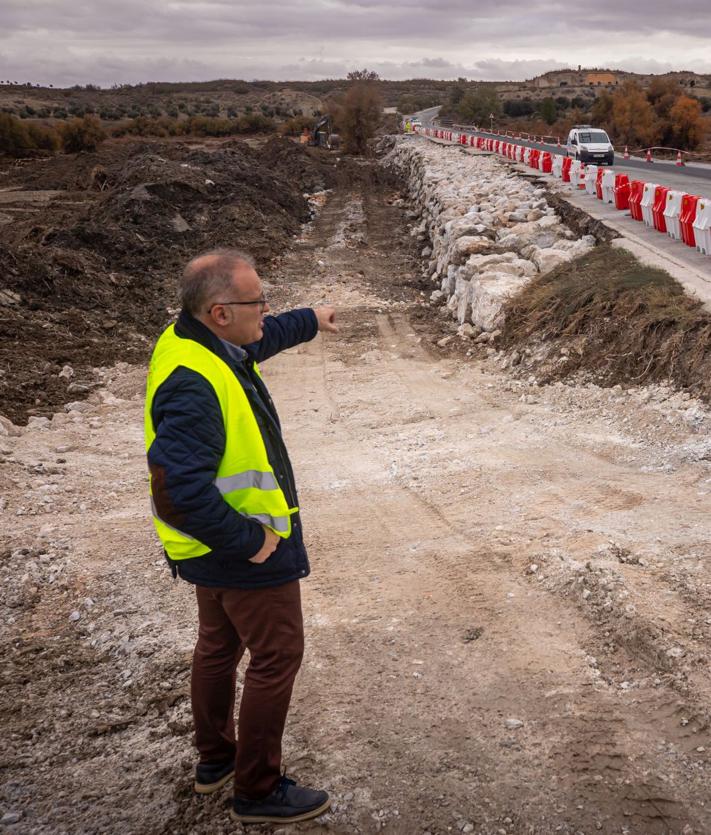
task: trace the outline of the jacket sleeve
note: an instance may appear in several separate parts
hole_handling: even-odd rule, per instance
[[[159,388],[154,396],[152,412],[156,436],[148,451],[148,463],[152,479],[152,493],[158,516],[169,525],[207,545],[211,550],[232,558],[246,561],[257,553],[263,545],[265,536],[261,525],[232,509],[224,500],[214,482],[225,445],[225,432],[218,399],[209,383],[196,372],[180,367]]]
[[[311,340],[315,337],[318,331],[318,321],[312,308],[300,308],[275,316],[265,316],[262,339],[245,347],[252,359],[260,363],[282,351]]]

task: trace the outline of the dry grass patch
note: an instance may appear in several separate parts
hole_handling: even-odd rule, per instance
[[[585,256],[533,281],[524,291],[509,302],[506,309],[506,322],[499,344],[506,348],[524,348],[533,342],[550,348],[532,353],[544,379],[560,379],[582,371],[592,372],[599,381],[612,385],[617,383],[638,384],[666,379],[692,391],[707,400],[711,399],[711,315],[704,310],[700,302],[686,295],[680,285],[664,271],[644,266],[629,253],[603,244]],[[556,348],[565,347],[562,357]]]

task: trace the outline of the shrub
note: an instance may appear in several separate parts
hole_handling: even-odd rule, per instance
[[[532,115],[535,111],[533,103],[528,99],[522,100],[511,100],[504,102],[503,109],[504,114],[511,117],[528,116]]]
[[[498,116],[501,112],[501,104],[495,89],[480,85],[465,94],[458,106],[459,116],[466,122],[477,124],[489,124],[491,114]]]
[[[15,157],[20,157],[33,150],[56,151],[61,143],[57,131],[50,127],[35,123],[24,124],[13,115],[0,113],[0,153]]]
[[[379,90],[374,83],[364,82],[357,82],[348,89],[336,113],[336,120],[339,126],[342,137],[344,150],[348,153],[363,154],[367,152],[369,139],[374,135],[379,124],[382,112],[382,101]]]
[[[22,157],[30,148],[31,141],[26,126],[21,123],[19,119],[12,115],[7,113],[0,113],[0,153],[15,157]]]
[[[541,117],[549,126],[555,124],[557,117],[557,107],[554,99],[549,97],[542,100],[539,105],[538,109]]]
[[[237,120],[239,124],[239,133],[262,132],[269,132],[275,129],[274,121],[270,118],[260,113],[246,113]]]
[[[611,116],[613,133],[618,141],[627,145],[633,146],[637,144],[646,145],[652,145],[657,142],[661,132],[660,125],[654,110],[643,91],[633,82],[626,82],[620,90],[614,94]]]
[[[291,118],[282,123],[279,128],[279,132],[283,135],[288,136],[296,136],[301,135],[304,129],[313,127],[314,119],[308,116],[299,115]]]
[[[33,147],[37,149],[53,152],[58,150],[61,144],[60,136],[54,128],[35,123],[31,123],[27,125],[28,135]]]
[[[86,116],[81,119],[74,119],[61,127],[61,138],[63,150],[67,153],[73,153],[83,151],[95,151],[100,144],[106,139],[106,135],[101,126],[97,116]]]
[[[705,134],[705,127],[702,115],[702,107],[700,102],[696,99],[682,94],[676,101],[670,110],[671,132],[673,141],[678,148],[693,149],[700,146]]]

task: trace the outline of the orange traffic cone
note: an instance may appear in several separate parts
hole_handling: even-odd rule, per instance
[[[676,162],[676,166],[680,167],[685,166],[685,164],[682,158],[681,152],[679,149],[677,156]]]
[[[629,159],[630,157],[629,151],[628,150],[628,146],[625,146],[624,155],[624,159]]]
[[[653,163],[652,155],[651,150],[649,147],[646,152],[646,162],[649,163]]]

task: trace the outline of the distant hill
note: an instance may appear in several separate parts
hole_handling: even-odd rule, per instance
[[[698,97],[711,96],[711,74],[704,75],[691,72],[681,71],[655,75],[651,74],[640,74],[619,70],[578,68],[578,70],[559,70],[546,73],[524,82],[503,82],[495,85],[502,99],[516,98],[526,95],[534,99],[555,95],[565,95],[593,97],[603,91],[611,92],[629,80],[644,88],[648,87],[654,79],[671,79],[681,87],[684,92]]]
[[[0,111],[10,112],[23,118],[53,120],[94,113],[107,122],[124,120],[142,116],[155,117],[163,115],[178,119],[192,115],[232,117],[251,112],[260,112],[278,119],[294,116],[315,116],[327,110],[329,101],[345,91],[349,83],[346,79],[282,82],[219,79],[207,82],[149,82],[137,85],[123,85],[108,89],[92,86],[65,88],[43,87],[5,81],[0,83]],[[483,83],[495,89],[502,100],[528,98],[534,101],[555,95],[578,96],[591,100],[603,91],[610,91],[631,79],[644,88],[655,78],[672,78],[687,93],[700,97],[711,97],[711,76],[682,71],[654,76],[615,70],[579,68],[549,72],[523,82],[502,81],[479,82],[462,78],[453,80],[413,79],[402,81],[380,80],[379,85],[385,106],[408,112],[446,102],[455,84],[466,88]]]

